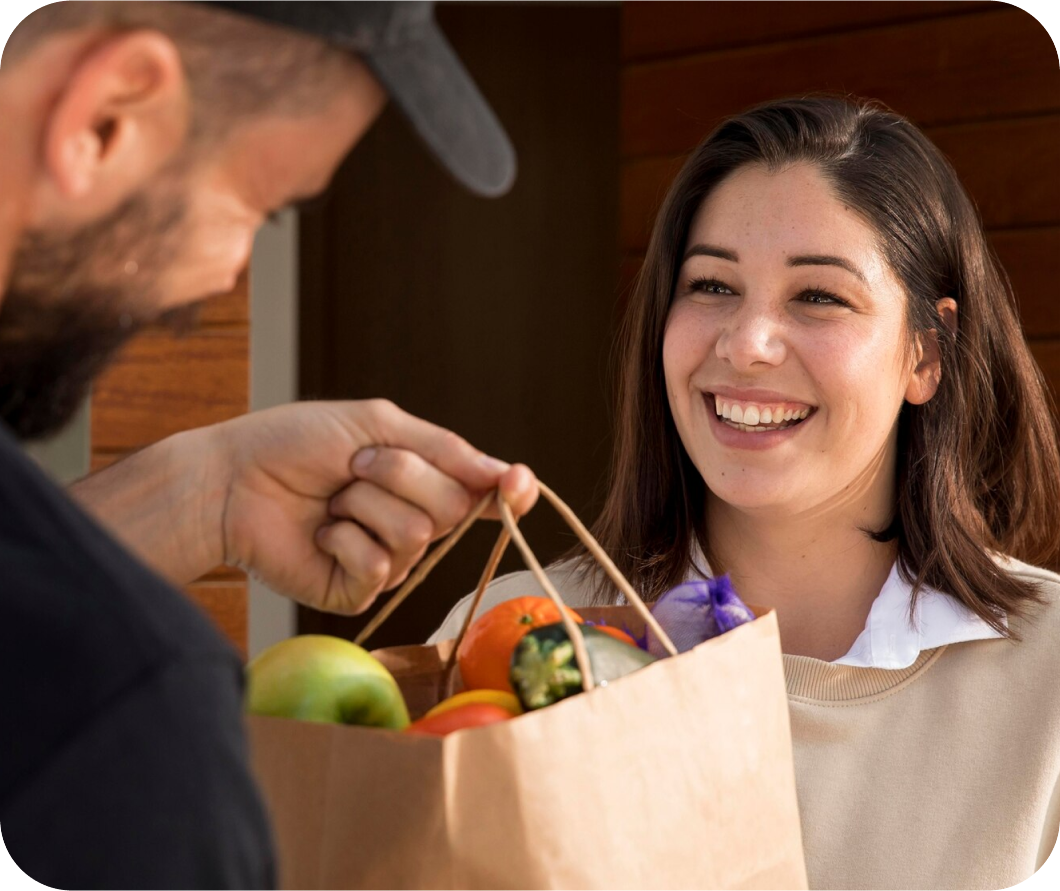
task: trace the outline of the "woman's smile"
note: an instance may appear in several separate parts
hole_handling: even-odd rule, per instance
[[[816,411],[815,407],[805,403],[776,399],[762,402],[744,398],[736,399],[727,390],[725,395],[719,392],[704,392],[702,396],[710,423],[708,428],[721,445],[729,448],[759,450],[774,448],[793,439]]]

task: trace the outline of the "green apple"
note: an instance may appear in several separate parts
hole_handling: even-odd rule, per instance
[[[246,708],[251,714],[292,718],[310,721],[383,727],[402,730],[410,723],[407,708],[395,679],[381,663],[362,648],[346,640],[326,635],[300,635],[280,642],[260,653],[246,668],[247,679]]]

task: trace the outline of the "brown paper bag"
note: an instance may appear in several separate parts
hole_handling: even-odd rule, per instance
[[[796,797],[787,701],[776,617],[770,612],[688,652],[659,661],[621,679],[512,720],[436,738],[383,730],[258,717],[249,718],[254,767],[272,816],[284,888],[807,888]],[[373,651],[397,677],[413,715],[422,714],[453,687],[454,640],[435,646],[398,647]],[[579,609],[583,617],[641,631],[647,610],[634,606]],[[525,545],[510,515],[478,591],[484,591],[510,533],[522,550]]]

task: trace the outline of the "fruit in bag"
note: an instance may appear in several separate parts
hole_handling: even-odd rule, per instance
[[[247,686],[245,706],[250,714],[292,718],[310,721],[361,725],[401,730],[409,724],[407,708],[399,687],[392,675],[378,660],[362,648],[344,639],[323,635],[301,635],[284,640],[263,651],[246,668]]]
[[[522,709],[518,699],[514,694],[503,691],[484,689],[466,690],[444,699],[428,711],[424,717],[430,717],[464,705],[475,703],[485,703],[502,707],[509,711],[514,716],[522,713]]]
[[[518,641],[530,630],[559,621],[561,613],[549,597],[524,596],[505,601],[495,606],[475,620],[471,625],[458,651],[458,662],[464,685],[470,689],[490,689],[513,692],[509,679],[509,670],[512,654]],[[577,623],[584,621],[572,610],[565,608],[569,616]]]
[[[514,715],[507,709],[496,704],[479,702],[459,706],[434,715],[428,715],[409,725],[404,732],[441,736],[460,730],[483,726],[511,719]]]

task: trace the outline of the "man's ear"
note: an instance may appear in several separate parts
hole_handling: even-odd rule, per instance
[[[95,45],[74,68],[46,118],[43,129],[41,166],[46,176],[38,193],[33,222],[80,221],[110,210],[139,189],[185,144],[191,110],[183,67],[178,50],[169,38],[158,31],[138,30],[112,36]]]
[[[909,382],[905,396],[907,402],[918,405],[928,402],[935,394],[941,381],[942,372],[937,329],[933,328],[918,338],[919,359]],[[957,303],[951,298],[943,298],[936,303],[936,310],[942,323],[952,335],[957,331]]]

